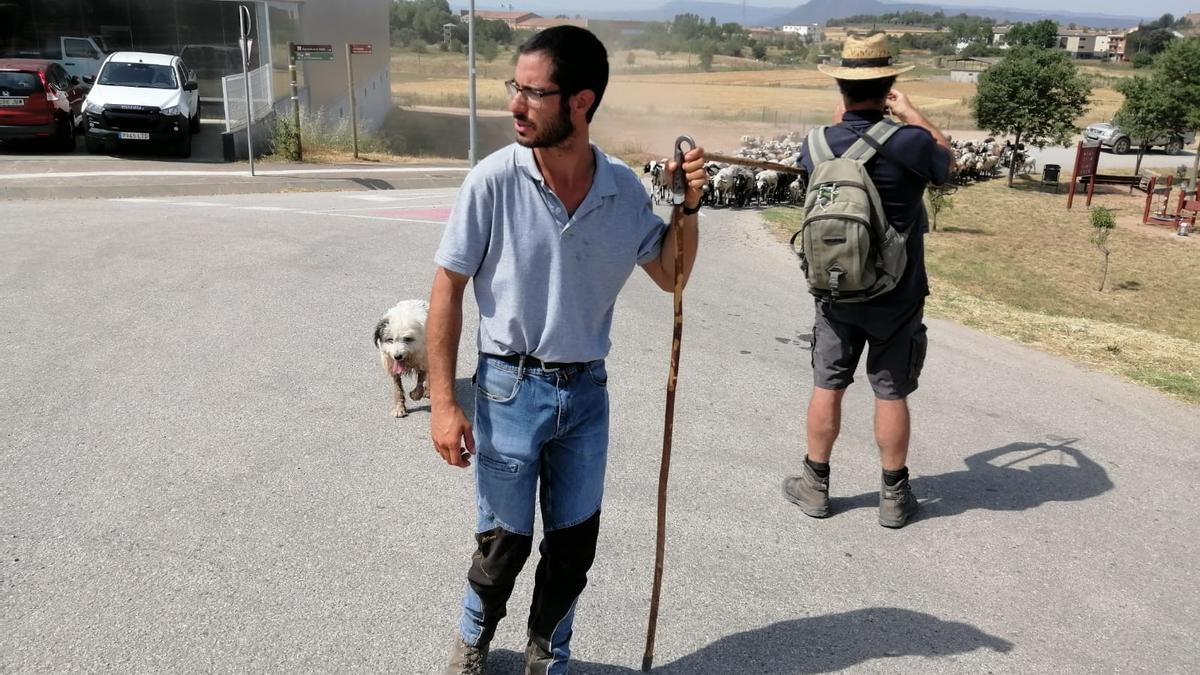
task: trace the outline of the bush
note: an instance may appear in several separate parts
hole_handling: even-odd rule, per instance
[[[1154,62],[1154,57],[1150,54],[1146,52],[1137,52],[1132,58],[1132,63],[1135,68],[1139,69],[1152,67]]]
[[[289,161],[300,161],[300,154],[299,135],[290,115],[277,115],[271,141],[272,153]]]
[[[306,153],[352,152],[353,148],[353,134],[348,115],[334,119],[323,110],[302,114],[299,139],[290,114],[277,116],[272,138],[273,153],[284,160],[299,161],[301,148]],[[395,116],[398,110],[393,107],[378,133],[367,133],[360,123],[358,143],[360,153],[384,153],[399,154],[405,152],[404,138],[396,131]]]

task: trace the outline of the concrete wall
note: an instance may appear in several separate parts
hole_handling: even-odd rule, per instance
[[[305,0],[301,12],[301,29],[304,43],[333,44],[335,59],[331,62],[303,62],[305,84],[308,90],[308,101],[312,111],[322,108],[331,120],[348,119],[350,112],[345,44],[349,42],[373,44],[374,55],[357,55],[353,57],[356,88],[356,101],[361,129],[372,130],[381,125],[391,106],[390,81],[390,42],[389,19],[390,0]]]

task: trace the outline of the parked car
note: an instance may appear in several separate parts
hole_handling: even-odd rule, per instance
[[[1116,154],[1125,154],[1132,148],[1140,146],[1140,139],[1133,139],[1119,128],[1115,122],[1093,124],[1088,126],[1084,134],[1086,139],[1090,141],[1099,141],[1103,147],[1108,147]],[[1145,145],[1144,149],[1148,151],[1156,146],[1162,147],[1167,154],[1179,154],[1185,146],[1190,145],[1195,142],[1195,132],[1171,132],[1149,140]]]
[[[105,42],[101,37],[58,36],[47,40],[39,45],[21,48],[10,54],[17,57],[54,60],[63,66],[69,74],[81,78],[96,76],[107,52],[100,46]]]
[[[0,59],[0,140],[35,138],[48,139],[60,150],[70,151],[75,149],[77,132],[82,130],[84,91],[79,78],[68,74],[62,66],[54,61],[29,59]]]
[[[135,143],[147,148],[166,145],[178,156],[189,157],[191,153],[191,136],[199,131],[199,96],[195,75],[178,56],[139,52],[116,52],[106,59],[95,83],[88,95],[84,107],[87,119],[85,144],[90,154],[117,150],[122,143]]]

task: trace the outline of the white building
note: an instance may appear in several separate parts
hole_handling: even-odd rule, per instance
[[[785,33],[793,33],[805,38],[810,38],[815,41],[821,40],[821,26],[818,24],[805,24],[803,25],[785,25],[780,29]]]

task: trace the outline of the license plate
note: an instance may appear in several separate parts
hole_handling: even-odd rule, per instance
[[[15,107],[22,106],[26,103],[24,98],[7,98],[0,98],[0,107]]]
[[[121,140],[149,140],[150,136],[149,133],[141,132],[119,132],[117,137]]]

